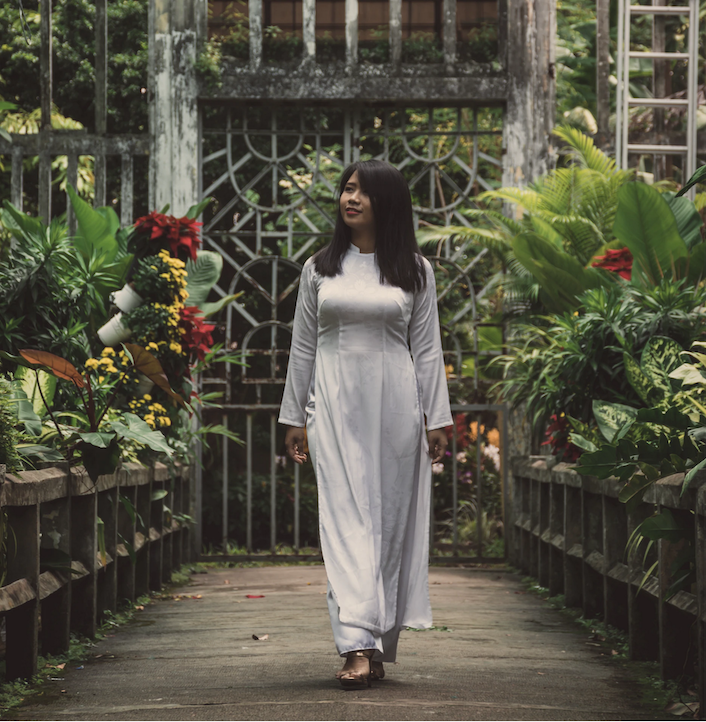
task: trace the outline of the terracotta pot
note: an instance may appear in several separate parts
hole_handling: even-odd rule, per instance
[[[113,297],[114,304],[123,312],[127,313],[133,310],[143,304],[144,300],[129,284],[125,284],[121,290],[114,292]]]
[[[131,330],[122,323],[122,313],[118,313],[98,330],[98,335],[102,343],[106,346],[114,346],[128,339],[131,334]]]

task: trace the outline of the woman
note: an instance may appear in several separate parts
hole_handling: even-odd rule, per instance
[[[352,163],[342,174],[337,219],[332,242],[304,263],[294,321],[291,351],[279,422],[289,426],[285,439],[288,454],[300,465],[306,458],[304,428],[317,479],[321,544],[328,580],[328,606],[337,650],[347,661],[337,677],[345,688],[365,686],[384,676],[383,662],[394,662],[401,627],[427,628],[432,625],[428,588],[428,543],[431,465],[444,457],[447,441],[443,427],[452,424],[440,336],[434,277],[430,263],[420,254],[414,235],[411,199],[405,179],[392,165],[378,161]],[[429,441],[424,438],[425,414]]]

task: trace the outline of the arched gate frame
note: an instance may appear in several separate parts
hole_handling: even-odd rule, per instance
[[[245,543],[247,554],[229,555],[234,558],[247,558],[255,551],[253,543],[253,427],[255,415],[269,415],[269,550],[274,555],[281,540],[277,516],[277,474],[282,452],[277,443],[277,418],[291,334],[294,295],[303,263],[326,240],[335,223],[335,206],[331,205],[340,171],[352,161],[372,157],[391,162],[405,174],[415,199],[415,224],[470,225],[462,211],[478,192],[491,189],[501,175],[501,112],[474,108],[390,108],[310,109],[275,106],[267,108],[223,108],[211,113],[201,110],[201,197],[215,196],[219,207],[203,229],[204,247],[221,253],[226,267],[216,292],[222,296],[243,293],[227,307],[223,321],[226,348],[239,348],[250,366],[234,370],[229,365],[223,378],[203,378],[204,390],[214,386],[224,389],[221,424],[232,429],[234,415],[245,414]],[[478,389],[479,329],[487,325],[479,316],[478,305],[491,287],[472,275],[486,255],[486,251],[474,252],[449,237],[427,255],[437,269],[438,305],[453,304],[454,313],[447,313],[442,326],[446,361],[458,374],[471,357],[474,389]],[[482,473],[476,482],[476,556],[461,556],[459,552],[459,456],[457,433],[451,435],[451,555],[443,560],[483,560]],[[501,433],[503,495],[507,495],[507,413],[502,405],[454,404],[453,415],[466,414],[476,419],[475,469],[482,468],[481,414],[495,413]],[[224,442],[221,469],[221,520],[223,552],[228,550],[230,447]],[[300,468],[294,464],[292,549],[297,555],[300,548]],[[198,491],[197,515],[202,513]]]

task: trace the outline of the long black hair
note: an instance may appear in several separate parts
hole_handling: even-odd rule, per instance
[[[426,284],[426,276],[414,230],[411,197],[407,183],[401,172],[388,163],[375,160],[354,162],[345,169],[341,177],[338,192],[339,199],[353,173],[357,172],[360,186],[370,198],[375,226],[375,250],[381,281],[399,287],[408,292],[415,292],[424,288]],[[315,270],[323,276],[337,276],[341,271],[342,259],[349,249],[352,236],[351,228],[346,225],[341,214],[339,202],[337,206],[336,224],[331,242],[314,256]]]

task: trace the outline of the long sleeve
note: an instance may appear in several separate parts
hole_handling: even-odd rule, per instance
[[[426,416],[428,430],[442,428],[453,423],[449,401],[445,367],[442,349],[434,273],[430,263],[425,258],[424,263],[427,279],[426,288],[416,294],[409,328],[410,346],[416,374],[421,388],[423,410]]]
[[[305,411],[315,362],[317,342],[317,291],[314,277],[315,271],[314,262],[310,258],[304,265],[301,275],[293,325],[291,348],[283,397],[278,421],[282,424],[299,427],[304,427],[306,423]]]

